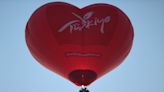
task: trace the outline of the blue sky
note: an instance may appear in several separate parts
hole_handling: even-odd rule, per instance
[[[114,5],[118,7],[126,13],[129,17],[133,25],[135,34],[134,42],[132,50],[129,55],[124,62],[124,63],[114,70],[98,80],[88,87],[90,90],[90,92],[164,92],[164,9],[164,0],[102,0],[61,0],[75,5],[79,7],[83,7],[91,4],[98,3],[108,3]],[[73,84],[61,77],[53,73],[42,66],[36,62],[29,52],[26,45],[25,41],[24,32],[25,26],[30,16],[37,8],[46,3],[51,2],[56,0],[9,0],[0,0],[0,92],[62,92],[78,92],[79,88]]]

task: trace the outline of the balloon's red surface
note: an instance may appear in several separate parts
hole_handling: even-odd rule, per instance
[[[96,4],[85,7],[81,9],[69,4],[60,2],[56,2],[54,3],[49,3],[41,7],[34,12],[30,18],[27,24],[26,29],[26,42],[29,49],[34,58],[41,64],[52,71],[58,74],[71,81],[77,85],[88,85],[94,81],[110,71],[119,65],[125,58],[128,54],[132,46],[133,38],[133,29],[129,19],[122,11],[114,6],[106,4]]]

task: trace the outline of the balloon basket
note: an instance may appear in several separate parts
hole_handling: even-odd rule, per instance
[[[87,86],[82,85],[80,91],[78,92],[89,92],[89,90],[85,87]]]

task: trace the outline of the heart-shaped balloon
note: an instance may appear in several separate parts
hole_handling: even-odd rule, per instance
[[[41,64],[47,68],[69,80],[79,86],[84,85],[88,85],[103,75],[107,73],[119,65],[125,58],[128,54],[132,46],[133,38],[133,29],[129,19],[122,11],[114,6],[107,4],[96,4],[85,7],[81,9],[69,4],[60,2],[55,2],[53,3],[49,3],[41,7],[34,12],[28,22],[26,28],[26,39],[27,45],[31,53],[36,60]]]

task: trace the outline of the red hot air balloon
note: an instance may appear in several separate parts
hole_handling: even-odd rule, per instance
[[[126,15],[122,11],[116,7],[108,4],[96,4],[85,7],[81,9],[69,4],[60,2],[49,3],[44,5],[35,11],[30,18],[27,24],[25,33],[26,37],[26,42],[29,49],[33,57],[41,64],[50,70],[69,80],[75,84],[79,86],[83,85],[86,86],[110,71],[122,63],[125,58],[128,54],[132,46],[133,38],[134,35],[132,25],[130,21]],[[84,90],[87,92],[84,87],[80,92],[84,92]]]

